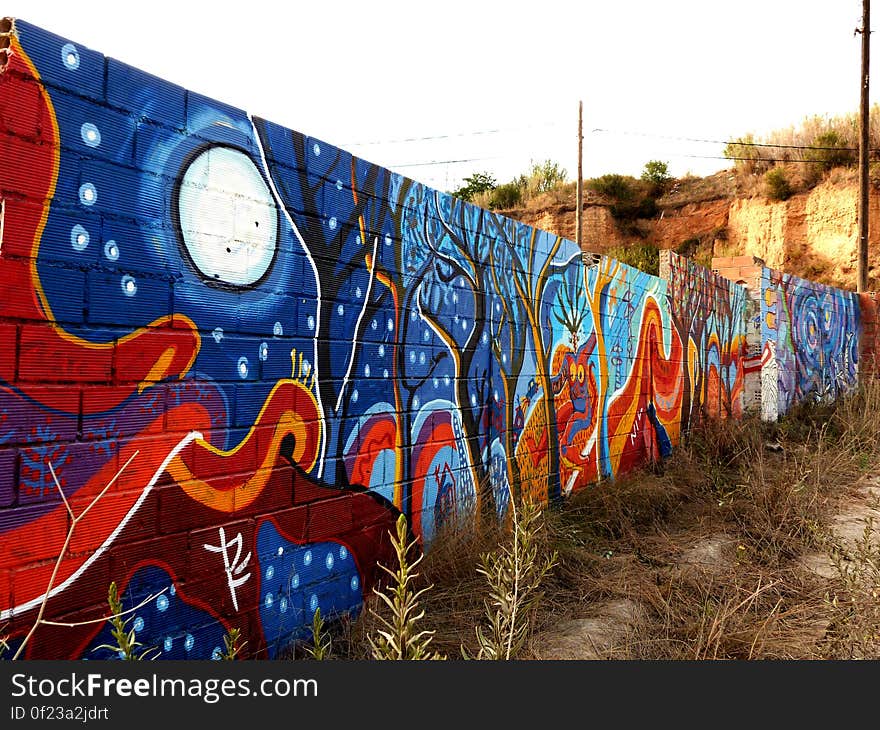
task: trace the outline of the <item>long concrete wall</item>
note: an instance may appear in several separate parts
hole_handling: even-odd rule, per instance
[[[854,390],[857,385],[860,368],[863,374],[873,371],[876,345],[876,295],[866,294],[860,295],[807,280],[765,266],[762,260],[749,256],[716,258],[713,262],[713,271],[729,279],[742,282],[748,289],[747,316],[746,404],[748,408],[760,409],[764,420],[775,421],[797,404],[807,401],[831,401]]]
[[[9,44],[0,54],[0,621],[16,649],[45,601],[47,617],[74,623],[105,616],[108,584],[117,581],[126,607],[142,605],[131,619],[140,641],[170,659],[216,656],[227,630],[240,627],[252,655],[271,658],[307,631],[316,607],[326,616],[358,611],[389,554],[388,531],[401,511],[424,548],[444,524],[503,518],[511,494],[553,500],[671,453],[682,432],[705,417],[739,417],[755,389],[754,302],[746,288],[667,253],[661,279],[605,257],[584,256],[572,242],[491,213],[357,158],[334,146],[208,99],[21,21],[0,28]],[[104,657],[110,629],[100,622],[71,628],[42,626],[26,647],[26,657]],[[70,533],[71,517],[94,505]],[[857,339],[849,313],[841,325]],[[804,343],[790,338],[796,356]]]
[[[762,341],[767,357],[767,367],[777,373],[775,392],[771,384],[763,393],[763,402],[768,418],[786,414],[794,404],[808,400],[831,401],[853,390],[858,382],[860,309],[857,295],[770,269],[763,268],[761,290]]]

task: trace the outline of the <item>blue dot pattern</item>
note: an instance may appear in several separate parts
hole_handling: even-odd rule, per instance
[[[309,637],[315,608],[320,608],[322,616],[329,619],[341,613],[358,613],[362,601],[361,582],[355,562],[347,549],[338,543],[328,542],[300,545],[290,542],[278,533],[273,523],[267,521],[260,526],[257,539],[259,559],[265,579],[261,581],[259,606],[263,633],[269,643],[268,652],[270,658],[275,658],[279,652],[293,642]]]
[[[127,617],[131,619],[127,627],[136,629],[136,639],[142,646],[138,648],[139,653],[151,647],[160,650],[151,652],[148,656],[160,659],[211,659],[215,647],[222,646],[226,631],[222,624],[206,612],[187,604],[178,596],[168,573],[159,567],[151,566],[137,571],[121,595],[124,610],[132,608],[151,596],[165,589],[163,593]],[[108,621],[83,654],[83,658],[101,660],[111,660],[120,658],[115,651],[96,648],[103,644],[116,645]]]

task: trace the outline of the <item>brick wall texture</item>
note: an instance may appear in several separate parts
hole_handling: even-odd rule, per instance
[[[659,278],[603,256],[583,257],[573,242],[486,211],[353,156],[340,148],[196,94],[20,20],[0,27],[0,293],[0,622],[17,652],[43,604],[46,618],[76,623],[106,615],[108,585],[115,580],[139,641],[168,658],[216,658],[230,629],[241,629],[250,656],[271,658],[308,633],[316,608],[326,617],[358,612],[391,554],[388,534],[399,514],[405,514],[413,538],[426,550],[443,524],[503,519],[511,498],[554,500],[672,453],[682,434],[702,419],[738,417],[752,407],[775,419],[799,399],[836,397],[856,387],[861,311],[856,296],[776,272],[751,259],[718,261],[715,273],[665,251]],[[101,621],[72,627],[40,626],[22,650],[30,658],[108,658],[109,626]],[[876,298],[863,297],[865,333],[876,350]]]

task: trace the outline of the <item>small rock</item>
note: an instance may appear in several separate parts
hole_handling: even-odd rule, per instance
[[[727,534],[719,533],[708,537],[683,552],[680,562],[683,566],[716,569],[723,569],[731,564],[737,545],[737,541]]]
[[[642,607],[635,602],[627,599],[622,599],[592,606],[598,612],[595,616],[566,621],[558,625],[557,632],[545,638],[538,652],[538,659],[597,660],[610,658],[615,646],[621,644],[627,633],[643,621],[644,615]]]

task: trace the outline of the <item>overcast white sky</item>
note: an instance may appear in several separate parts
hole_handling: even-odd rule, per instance
[[[666,160],[673,175],[706,174],[728,166],[719,157],[724,145],[669,139],[674,136],[723,141],[750,131],[759,134],[796,123],[809,114],[832,115],[858,109],[860,41],[852,32],[861,22],[861,0],[664,0],[534,0],[530,2],[482,0],[273,1],[117,0],[4,0],[0,14],[16,16],[181,85],[337,145],[441,189],[456,188],[464,175],[490,170],[501,183],[526,170],[531,160],[554,159],[575,178],[577,102],[584,101],[585,127],[584,176],[591,177],[610,172],[638,175],[648,159]],[[880,81],[872,87],[872,104],[880,93]]]

